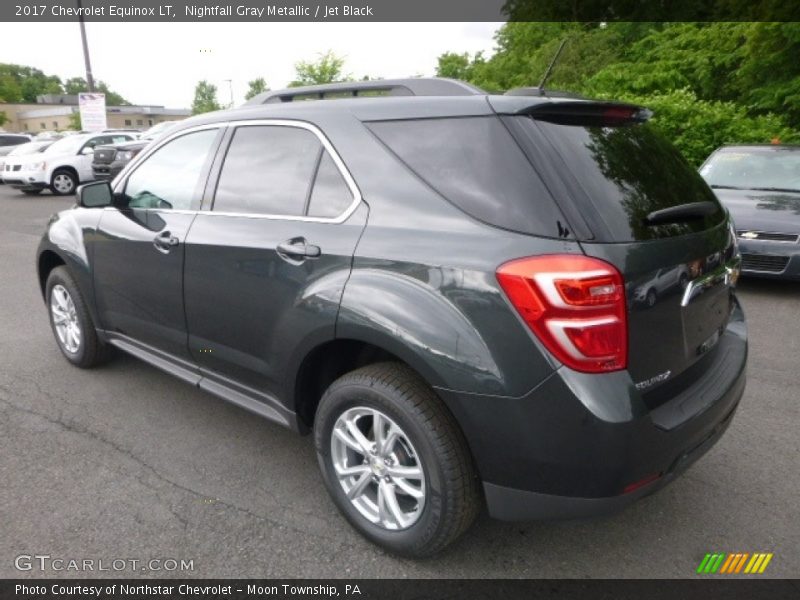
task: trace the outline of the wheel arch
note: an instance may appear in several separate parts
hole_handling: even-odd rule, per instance
[[[317,345],[306,354],[296,370],[292,387],[293,403],[292,410],[296,413],[299,427],[302,432],[308,432],[312,428],[317,407],[324,392],[331,383],[346,373],[366,365],[389,361],[404,364],[430,386],[434,388],[442,384],[437,374],[411,353],[390,340],[381,342],[356,338],[336,338]]]

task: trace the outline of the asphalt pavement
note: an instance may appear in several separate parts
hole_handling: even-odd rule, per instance
[[[774,552],[764,577],[800,577],[800,284],[743,280],[739,293],[749,321],[751,340],[747,390],[737,415],[723,439],[686,474],[663,490],[612,517],[578,521],[507,524],[481,517],[471,531],[442,555],[421,561],[394,558],[359,537],[339,515],[323,487],[309,437],[301,437],[194,388],[126,355],[96,370],[75,369],[62,358],[53,340],[35,273],[35,249],[49,215],[74,203],[74,197],[26,196],[0,184],[0,577],[150,576],[229,577],[476,577],[691,577],[707,552]],[[93,560],[94,572],[69,571],[69,560]],[[192,568],[181,572],[170,560]]]

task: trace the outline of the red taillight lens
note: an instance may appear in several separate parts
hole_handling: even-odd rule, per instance
[[[595,373],[625,369],[627,365],[627,315],[623,279],[618,269],[603,261],[581,255],[547,255],[515,260],[501,265],[497,271],[497,278],[512,304],[546,348],[562,363],[578,371]]]

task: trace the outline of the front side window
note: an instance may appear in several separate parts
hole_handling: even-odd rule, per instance
[[[316,135],[307,129],[288,126],[239,126],[232,139],[220,175],[213,208],[218,212],[334,218],[343,213],[353,200],[353,196],[337,166]]]
[[[186,210],[196,208],[197,202],[193,201],[199,197],[199,189],[202,184],[201,175],[213,149],[218,129],[209,129],[183,135],[165,144],[148,157],[128,178],[125,190],[128,206],[134,208],[152,208]]]
[[[230,144],[220,176],[214,203],[214,211],[281,215],[302,215],[322,145],[313,133],[305,129],[281,126],[246,126],[237,129]]]

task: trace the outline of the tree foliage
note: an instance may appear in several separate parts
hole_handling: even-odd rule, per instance
[[[40,70],[30,67],[12,64],[0,63],[0,102],[15,103],[35,103],[37,96],[47,94],[74,94],[87,91],[87,85],[85,79],[78,77],[67,79],[64,83],[58,76],[46,75]],[[106,105],[126,105],[131,104],[120,95],[110,90],[104,82],[98,81],[96,85],[96,91],[106,93]]]
[[[245,99],[248,100],[256,96],[257,95],[269,90],[265,80],[262,76],[248,82],[248,90],[245,95]]]
[[[616,22],[612,23],[508,22],[496,33],[496,51],[491,58],[448,52],[439,57],[437,75],[461,78],[490,91],[538,85],[562,40],[568,40],[546,87],[576,92],[589,97],[629,100],[655,110],[654,124],[671,138],[695,165],[722,143],[767,142],[774,138],[800,142],[800,23],[721,22],[681,23]],[[508,2],[519,10],[527,9],[529,2]],[[576,3],[555,4],[550,9],[565,10]]]
[[[318,55],[317,61],[299,61],[294,65],[295,71],[295,79],[289,85],[289,87],[295,87],[322,84],[343,81],[353,81],[352,75],[343,73],[343,69],[345,62],[344,58],[338,56],[330,50],[326,52]]]
[[[205,80],[200,80],[195,87],[194,98],[192,105],[192,114],[198,114],[220,110],[221,106],[217,99],[217,87]]]
[[[107,106],[115,106],[130,105],[130,102],[117,93],[112,91],[108,88],[107,84],[102,81],[95,81],[95,91],[101,93],[105,93],[105,101]],[[88,91],[88,84],[83,77],[74,77],[64,81],[64,90],[66,94],[77,94]]]

